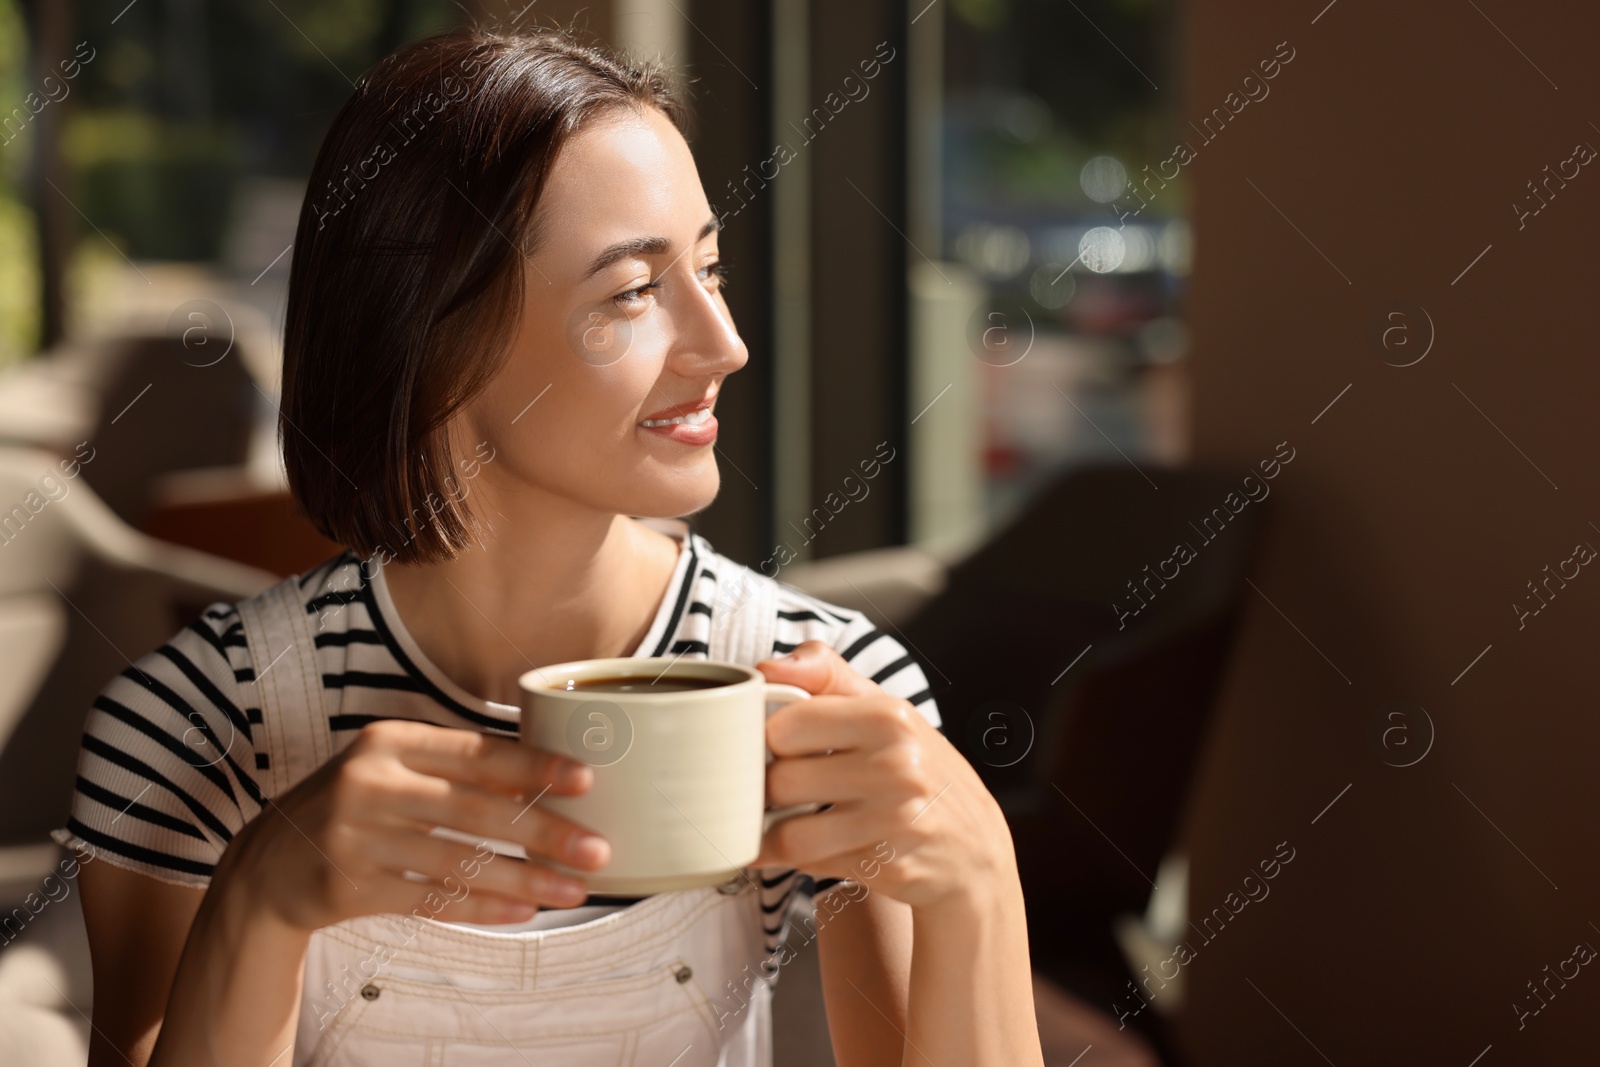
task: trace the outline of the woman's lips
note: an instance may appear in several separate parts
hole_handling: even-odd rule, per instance
[[[658,421],[692,415],[702,410],[709,410],[713,405],[719,391],[712,393],[697,400],[674,405],[643,417],[643,421]]]
[[[661,436],[690,446],[703,446],[712,444],[716,440],[718,423],[713,414],[700,424],[682,423],[651,427],[641,425],[640,429],[648,433]]]

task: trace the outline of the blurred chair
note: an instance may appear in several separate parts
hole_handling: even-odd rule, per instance
[[[34,1067],[83,1067],[87,1060],[90,1024],[86,1016],[92,1009],[92,979],[89,951],[76,885],[59,878],[51,883],[56,899],[41,896],[41,876],[35,873],[25,878],[10,878],[0,849],[0,896],[7,917],[32,893],[38,913],[0,950],[0,1064]],[[51,843],[48,866],[53,868],[59,848]],[[60,896],[61,885],[67,886],[67,894]]]
[[[150,334],[75,340],[0,374],[0,443],[70,453],[79,442],[88,442],[96,457],[83,471],[84,481],[126,522],[137,524],[149,502],[150,487],[158,476],[175,470],[243,464],[248,456],[260,396],[239,345],[227,350],[225,336],[187,345],[182,335]]]
[[[1133,977],[1114,930],[1127,915],[1144,913],[1160,863],[1172,851],[1229,652],[1264,507],[1243,495],[1240,475],[1196,470],[1150,470],[1098,466],[1075,470],[1038,495],[1017,519],[949,569],[945,586],[897,629],[926,670],[949,735],[994,792],[1010,822],[1025,892],[1035,967],[1067,990],[1107,1013],[1119,999],[1133,1005],[1127,982]],[[1153,1010],[1132,1018],[1170,1064],[1179,1059],[1162,1019]],[[1194,554],[1181,566],[1173,558],[1180,541]]]
[[[343,547],[323,537],[299,508],[287,488],[274,481],[268,482],[248,467],[226,467],[173,472],[155,479],[140,528],[153,537],[245,563],[284,576],[306,572],[342,551]]]
[[[1245,500],[1241,475],[1192,470],[1150,470],[1151,481],[1128,467],[1087,467],[1070,473],[1039,494],[1016,519],[976,548],[914,546],[877,550],[791,566],[779,578],[819,597],[864,611],[909,648],[929,678],[949,738],[961,749],[999,800],[1012,830],[1028,908],[1036,1008],[1049,1062],[1116,1063],[1182,1062],[1165,1022],[1153,1010],[1131,1017],[1126,1032],[1115,1024],[1113,1003],[1135,1005],[1127,986],[1134,973],[1119,944],[1117,929],[1146,911],[1157,871],[1173,849],[1227,659],[1265,504]],[[1176,568],[1169,562],[1179,541],[1192,545],[1193,558]]]
[[[946,587],[948,569],[960,558],[964,550],[935,550],[918,544],[857,552],[813,561],[797,562],[779,570],[777,578],[827,602],[861,611],[884,631],[901,624]]]
[[[151,539],[126,525],[85,485],[84,469],[66,478],[60,454],[30,449],[0,448],[0,916],[12,918],[32,893],[37,914],[7,929],[0,957],[0,1063],[49,1066],[84,1063],[86,1024],[79,1012],[90,1013],[89,959],[74,884],[64,898],[41,904],[43,878],[55,871],[64,852],[48,838],[48,831],[64,822],[70,805],[82,728],[90,705],[104,684],[134,658],[160,645],[211,602],[241,600],[275,581],[273,574]]]
[[[158,646],[213,601],[242,599],[277,580],[269,573],[152,539],[125,525],[84,482],[85,466],[75,478],[64,477],[61,457],[40,450],[0,449],[0,633],[8,637],[0,643],[0,834],[0,846],[48,842],[48,832],[62,820],[70,800],[82,720],[99,689],[134,658]]]
[[[260,376],[277,371],[256,351],[274,344],[258,313],[234,300],[226,312],[215,302],[193,301],[194,307],[166,328],[140,318],[142,332],[122,336],[74,339],[33,360],[0,372],[0,443],[71,454],[82,442],[94,459],[83,467],[82,478],[120,518],[157,538],[265,569],[281,576],[304,571],[338,553],[340,547],[322,538],[293,504],[279,458],[271,399]]]

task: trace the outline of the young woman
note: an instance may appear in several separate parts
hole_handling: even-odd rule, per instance
[[[89,716],[71,819],[56,838],[93,856],[80,875],[95,972],[92,1065],[613,1064],[750,1067],[771,1062],[769,1004],[789,908],[799,887],[818,891],[818,940],[831,1038],[840,1064],[1039,1065],[1023,905],[1006,821],[976,774],[943,735],[921,666],[860,613],[819,601],[720,556],[679,518],[709,506],[717,491],[715,397],[748,357],[720,291],[717,227],[683,134],[684,111],[658,70],[635,68],[561,35],[468,31],[436,37],[392,54],[367,76],[334,122],[314,168],[296,239],[287,311],[281,432],[291,489],[313,523],[350,551],[239,605],[219,605],[108,684]],[[813,693],[769,718],[771,802],[832,805],[773,827],[750,879],[634,900],[595,897],[539,860],[601,870],[608,843],[539,807],[538,795],[583,793],[593,770],[517,744],[517,676],[535,665],[597,657],[722,654]],[[491,839],[522,844],[527,861],[458,842]]]

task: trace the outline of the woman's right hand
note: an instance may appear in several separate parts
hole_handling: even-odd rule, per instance
[[[536,862],[546,858],[580,870],[596,870],[611,858],[608,842],[574,823],[538,807],[541,795],[579,795],[592,786],[593,772],[587,765],[504,738],[405,720],[384,720],[369,724],[344,750],[274,801],[244,827],[225,852],[214,879],[235,883],[287,925],[307,932],[362,915],[418,912],[439,920],[485,924],[523,921],[542,907],[572,907],[586,899],[586,885]],[[430,833],[437,826],[473,837],[520,843],[527,849],[529,863]],[[427,877],[427,883],[402,875],[408,870]]]

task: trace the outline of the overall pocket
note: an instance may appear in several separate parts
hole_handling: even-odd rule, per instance
[[[376,994],[359,1012],[349,1008],[331,1027],[306,1067],[503,1067],[529,1063],[539,1067],[661,1067],[714,1067],[721,1055],[720,1037],[709,1020],[707,998],[682,960],[677,960],[633,978],[576,983],[545,991],[486,991],[405,979],[379,979],[371,984]]]
[[[665,895],[632,906],[639,911],[529,934],[491,935],[447,925],[430,925],[417,930],[397,954],[331,1017],[314,1018],[303,1004],[295,1067],[712,1067],[759,1062],[745,1053],[725,1054],[752,1041],[749,1026],[720,1028],[712,1000],[759,948],[761,933],[758,895],[704,889]],[[328,977],[345,973],[380,933],[379,924],[356,921],[323,931],[308,957],[307,990],[321,988]]]

